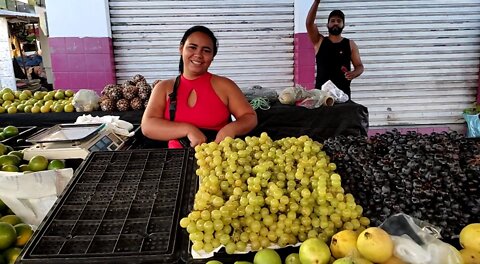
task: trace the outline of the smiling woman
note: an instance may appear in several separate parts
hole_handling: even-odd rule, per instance
[[[161,81],[155,86],[143,116],[141,126],[143,134],[150,139],[168,141],[170,148],[191,147],[207,142],[214,141],[218,143],[227,137],[234,138],[248,133],[256,126],[257,122],[256,114],[240,89],[233,81],[225,77],[211,74],[208,70],[218,51],[218,41],[211,30],[203,26],[194,26],[186,31],[180,42],[179,50],[180,56],[179,70],[180,74],[177,78]],[[229,123],[231,114],[234,116],[235,121]],[[209,139],[206,134],[214,134]],[[213,131],[216,133],[208,133],[204,131]],[[180,142],[187,142],[185,145]]]

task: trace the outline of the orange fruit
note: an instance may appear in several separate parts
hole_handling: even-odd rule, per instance
[[[68,97],[73,97],[74,95],[74,91],[70,90],[66,90],[65,92],[65,96]]]
[[[22,247],[29,241],[32,236],[34,231],[30,225],[23,223],[22,223],[14,226],[15,230],[16,230],[17,238],[15,245],[15,246]]]
[[[74,106],[70,103],[66,104],[64,107],[64,111],[67,112],[73,112],[74,110]]]
[[[31,171],[39,171],[46,170],[49,164],[48,159],[43,156],[38,155],[31,158],[28,164],[29,167]]]
[[[17,108],[14,106],[9,106],[7,110],[8,115],[9,114],[13,114],[17,113]]]
[[[13,93],[4,93],[2,97],[3,100],[5,101],[10,100],[8,101],[12,101],[16,98],[15,97]]]
[[[8,248],[16,242],[17,236],[15,229],[11,224],[3,222],[0,222],[0,250],[3,250]]]
[[[40,111],[43,113],[47,113],[50,112],[50,107],[46,105],[40,107]]]
[[[13,226],[22,223],[22,220],[17,216],[13,214],[8,214],[10,215],[6,215],[0,218],[0,222],[3,222],[11,224]]]
[[[38,106],[34,106],[31,108],[31,112],[34,113],[39,113],[40,111],[40,107]]]

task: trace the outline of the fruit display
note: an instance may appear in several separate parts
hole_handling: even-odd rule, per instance
[[[34,232],[31,226],[22,222],[22,220],[11,212],[11,210],[0,199],[0,263],[13,264],[16,260],[20,253],[22,249],[30,239]]]
[[[446,239],[452,239],[459,234],[463,226],[480,221],[480,141],[470,140],[455,132],[444,133],[420,134],[412,131],[402,134],[395,130],[382,134],[378,134],[369,138],[350,136],[342,136],[326,140],[324,149],[331,159],[337,165],[338,174],[343,175],[342,182],[346,192],[353,193],[364,210],[364,215],[370,218],[374,226],[380,225],[387,217],[401,212],[440,228],[442,237]]]
[[[281,249],[261,249],[252,256],[246,257],[242,256],[242,261],[233,262],[228,259],[219,260],[214,258],[206,263],[213,263],[217,264],[230,263],[240,264],[246,263],[263,264],[283,263],[288,264],[372,264],[376,263],[387,264],[479,264],[479,252],[476,248],[478,240],[477,231],[477,227],[480,223],[475,223],[463,228],[462,232],[468,235],[464,238],[469,245],[475,244],[474,248],[468,246],[459,251],[452,246],[448,244],[432,238],[421,245],[417,244],[412,239],[402,238],[411,241],[407,243],[401,243],[397,240],[401,237],[391,235],[379,227],[370,227],[360,232],[356,232],[349,230],[344,230],[337,233],[333,236],[329,246],[323,240],[316,238],[310,238],[303,242],[299,247],[291,248],[287,253]],[[415,246],[409,245],[412,242]]]
[[[20,113],[37,113],[60,112],[73,112],[75,109],[72,103],[73,98],[75,93],[71,90],[62,90],[60,89],[47,92],[48,91],[37,91],[33,93],[29,90],[18,91],[14,91],[9,88],[3,88],[0,92],[0,114],[5,113],[11,114]]]
[[[213,142],[195,147],[198,168],[196,173],[200,178],[200,187],[195,196],[193,211],[179,222],[182,228],[186,228],[194,251],[209,252],[222,245],[228,254],[246,250],[247,246],[254,251],[276,245],[283,247],[305,241],[309,238],[319,238],[324,243],[339,230],[345,229],[359,231],[364,230],[370,223],[368,218],[362,216],[362,207],[357,204],[353,195],[344,191],[341,182],[341,176],[335,172],[336,167],[322,149],[322,145],[306,136],[295,138],[289,138],[273,141],[265,132],[258,137],[246,137],[245,140],[228,138],[218,144]]]
[[[14,150],[9,146],[0,143],[0,171],[15,172],[22,172],[26,173],[46,170],[57,169],[61,169],[65,168],[65,164],[63,160],[50,160],[40,155],[32,157],[30,160],[23,160],[23,152]]]
[[[101,93],[102,95],[100,99],[100,107],[102,111],[116,111],[141,110],[145,108],[149,98],[152,90],[152,86],[150,86],[142,75],[137,74],[130,79],[131,80],[127,80],[121,85],[113,84],[109,84],[105,86]]]

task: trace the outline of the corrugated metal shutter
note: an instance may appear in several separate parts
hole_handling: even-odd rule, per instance
[[[325,23],[329,12],[334,9],[344,10],[346,17],[346,26],[344,36],[353,39],[359,47],[362,60],[365,66],[364,74],[352,82],[352,99],[368,107],[371,126],[399,125],[442,124],[462,123],[461,111],[475,101],[479,69],[480,51],[480,0],[459,0],[455,1],[445,0],[358,0],[354,1],[332,0],[321,2],[317,20],[320,30],[326,30]]]
[[[205,25],[215,33],[219,41],[219,52],[211,66],[210,72],[232,78],[243,90],[259,84],[266,89],[280,90],[293,85],[293,68],[294,0],[258,0],[254,1],[220,0],[200,0],[184,1],[162,0],[155,1],[139,0],[109,0],[117,80],[120,83],[138,73],[143,74],[149,81],[170,78],[178,74],[178,65],[179,57],[178,46],[184,32],[193,25]]]

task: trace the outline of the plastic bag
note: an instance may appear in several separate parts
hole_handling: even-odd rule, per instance
[[[0,199],[25,223],[38,227],[66,186],[73,176],[73,169],[68,168],[57,170],[51,170],[29,173],[25,174],[16,172],[0,172]]]
[[[330,106],[334,105],[334,99],[332,95],[328,92],[322,91],[317,89],[307,90],[299,85],[294,86],[296,87],[290,87],[285,89],[281,92],[279,96],[279,100],[282,104],[286,104],[302,106],[310,109],[317,108],[323,105]]]
[[[302,106],[310,109],[317,108],[323,105],[327,106],[331,106],[334,104],[334,100],[332,96],[328,92],[316,89],[308,91],[305,94],[306,98],[296,104],[299,106]]]
[[[274,101],[278,100],[278,95],[276,91],[268,89],[264,89],[262,86],[258,85],[254,85],[254,86],[244,91],[244,95],[246,96],[247,100],[251,101],[252,100],[260,97],[268,99],[270,101]]]
[[[337,103],[343,103],[349,100],[349,96],[346,94],[341,90],[330,80],[329,80],[323,84],[321,88],[322,91],[325,91],[330,93]]]
[[[299,100],[305,99],[304,98],[304,92],[306,92],[306,90],[302,87],[298,85],[294,86],[296,87],[289,87],[282,90],[278,98],[280,102],[280,103],[284,104],[293,105]]]
[[[469,138],[473,138],[480,137],[480,114],[473,115],[464,113],[463,116],[467,124],[467,135],[465,135]]]
[[[131,137],[136,133],[132,131],[134,127],[131,123],[127,122],[128,121],[120,120],[120,116],[109,116],[111,115],[101,117],[97,116],[93,117],[92,115],[85,115],[77,117],[75,124],[88,124],[105,123],[106,125],[104,129],[108,131],[111,131],[118,135]]]
[[[72,103],[74,106],[76,111],[79,112],[90,112],[98,109],[99,107],[99,102],[100,98],[95,91],[86,89],[82,89],[75,93]]]
[[[461,264],[463,262],[457,250],[452,246],[438,239],[440,236],[440,229],[427,223],[411,217],[405,214],[397,214],[390,217],[379,226],[390,234],[394,243],[394,255],[398,258],[407,263],[414,264]]]

